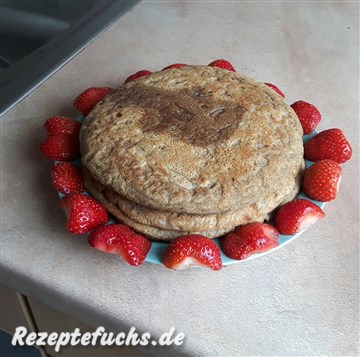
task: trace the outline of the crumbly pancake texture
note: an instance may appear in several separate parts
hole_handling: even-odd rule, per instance
[[[83,123],[81,131],[81,151],[83,164],[98,182],[137,204],[156,210],[192,214],[215,214],[244,209],[256,205],[258,214],[264,215],[276,208],[290,192],[297,177],[301,175],[303,158],[302,128],[295,113],[273,90],[262,84],[236,73],[208,66],[188,66],[159,72],[125,84],[109,95],[94,108]]]

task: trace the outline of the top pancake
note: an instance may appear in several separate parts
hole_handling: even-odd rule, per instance
[[[272,89],[245,76],[218,68],[205,66],[188,66],[159,72],[125,84],[104,98],[91,112],[83,123],[80,136],[82,161],[95,179],[136,203],[164,211],[204,214],[227,212],[254,204],[276,207],[279,197],[285,196],[293,186],[303,159],[302,129],[295,112]]]

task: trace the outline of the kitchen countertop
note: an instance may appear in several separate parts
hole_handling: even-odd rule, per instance
[[[2,283],[40,300],[93,326],[104,325],[108,330],[126,331],[133,325],[140,332],[150,331],[156,338],[173,326],[186,335],[183,346],[144,350],[161,355],[211,356],[286,355],[358,355],[359,315],[359,27],[359,2],[174,2],[144,1],[127,14],[9,112],[1,120],[1,273]],[[104,254],[90,248],[85,237],[72,236],[65,232],[66,217],[60,207],[49,174],[52,163],[40,155],[39,145],[45,135],[43,124],[47,117],[55,115],[78,116],[71,104],[74,98],[88,86],[119,86],[128,75],[141,69],[157,70],[173,62],[205,64],[216,58],[227,58],[238,71],[261,81],[274,83],[284,92],[289,103],[302,99],[315,104],[324,116],[318,130],[340,126],[353,146],[353,159],[343,166],[343,175],[338,198],[325,207],[326,216],[289,245],[264,257],[227,267],[216,273],[203,268],[177,272],[146,263],[136,268],[130,267],[115,256]]]

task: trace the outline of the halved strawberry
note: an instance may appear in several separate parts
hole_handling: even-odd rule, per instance
[[[107,253],[119,255],[121,257],[132,266],[136,266],[143,263],[151,247],[151,242],[143,236],[135,232],[128,226],[121,224],[109,224],[98,228],[91,232],[89,236],[89,244],[94,248]]]
[[[343,133],[340,129],[334,128],[323,131],[316,135],[307,142],[304,146],[304,157],[311,161],[317,161],[325,159],[330,159],[335,161],[338,163],[343,163],[347,161],[351,158],[352,154],[352,149],[350,144],[345,137]]]
[[[81,128],[81,123],[71,118],[66,117],[62,116],[54,116],[56,117],[51,117],[47,119],[44,125],[47,131],[48,135],[53,135],[64,134],[78,136]]]
[[[173,64],[172,64],[163,68],[162,71],[165,70],[173,68],[180,68],[186,66],[187,66],[187,64],[179,63],[175,63]]]
[[[247,224],[237,227],[234,232],[229,233],[224,237],[220,239],[220,246],[225,255],[236,260],[242,260],[256,253],[264,252],[278,246],[278,232],[276,228],[268,224],[257,222]]]
[[[277,93],[284,98],[285,98],[285,96],[283,92],[276,86],[274,84],[268,83],[264,83],[264,84],[272,89]]]
[[[112,88],[106,87],[90,87],[81,93],[75,100],[73,104],[75,108],[81,112],[84,116],[87,116],[94,106],[113,90]]]
[[[67,162],[62,162],[57,164],[52,168],[51,172],[53,180],[54,185],[57,191],[63,193],[68,194],[77,193],[81,193],[85,190],[84,183],[84,179],[81,170],[75,165],[71,163]]]
[[[308,200],[304,199],[296,199],[283,205],[278,211],[275,216],[274,221],[275,226],[281,234],[291,235],[304,230],[317,221],[325,216],[325,214],[319,206]]]
[[[321,120],[321,115],[317,108],[313,105],[307,102],[301,100],[296,102],[291,105],[292,109],[293,109],[298,117],[303,129],[303,134],[309,134],[314,131]]]
[[[163,264],[170,269],[175,269],[179,270],[186,269],[191,266],[203,266],[211,268],[213,270],[220,270],[222,267],[222,262],[219,248],[217,246],[212,240],[202,235],[191,234],[176,238],[169,244],[162,259]]]
[[[332,160],[322,160],[314,163],[309,168],[305,170],[303,181],[303,190],[306,195],[310,198],[318,201],[327,202],[335,199],[338,191],[341,178],[342,170],[339,164]]]
[[[146,76],[150,74],[152,74],[152,72],[147,70],[141,70],[139,71],[134,74],[133,74],[126,78],[125,83],[127,83],[131,81],[135,80],[141,77]]]
[[[99,226],[107,223],[109,219],[108,214],[105,208],[97,201],[91,197],[84,194],[72,194],[64,197],[60,200],[60,205],[64,210],[68,218],[68,222],[66,227],[69,232],[75,234],[81,234],[86,233]]]
[[[47,157],[53,160],[58,161],[71,161],[76,159],[80,157],[79,144],[79,139],[77,136],[64,134],[60,134],[56,135],[51,135],[46,138],[42,143],[40,147],[40,151]]]
[[[220,68],[235,72],[236,72],[235,68],[233,67],[231,63],[226,60],[222,59],[217,59],[219,60],[215,60],[208,64],[208,66],[211,66]]]

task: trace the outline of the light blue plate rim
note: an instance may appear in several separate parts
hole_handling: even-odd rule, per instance
[[[277,250],[289,243],[299,236],[304,233],[306,229],[293,235],[285,235],[279,234],[279,245],[265,252],[252,254],[248,258],[241,260],[235,260],[230,258],[223,254],[220,248],[222,261],[223,266],[226,266],[242,262],[261,257]],[[145,260],[146,262],[154,264],[162,264],[162,257],[169,243],[163,242],[152,242],[151,248]],[[309,198],[301,191],[296,198],[304,198],[314,203],[322,209],[324,208],[325,202],[316,201]],[[308,135],[303,135],[303,142],[304,144],[311,138],[319,132],[315,130],[314,132]],[[306,169],[314,163],[310,161],[305,160]],[[219,238],[212,239],[217,245],[220,249]],[[74,165],[80,166],[80,159],[73,161]],[[82,122],[85,118],[81,115],[76,121]],[[61,199],[65,194],[58,192]],[[109,223],[116,223],[112,219]],[[270,226],[274,223],[269,222]],[[88,194],[87,191],[83,193]]]

